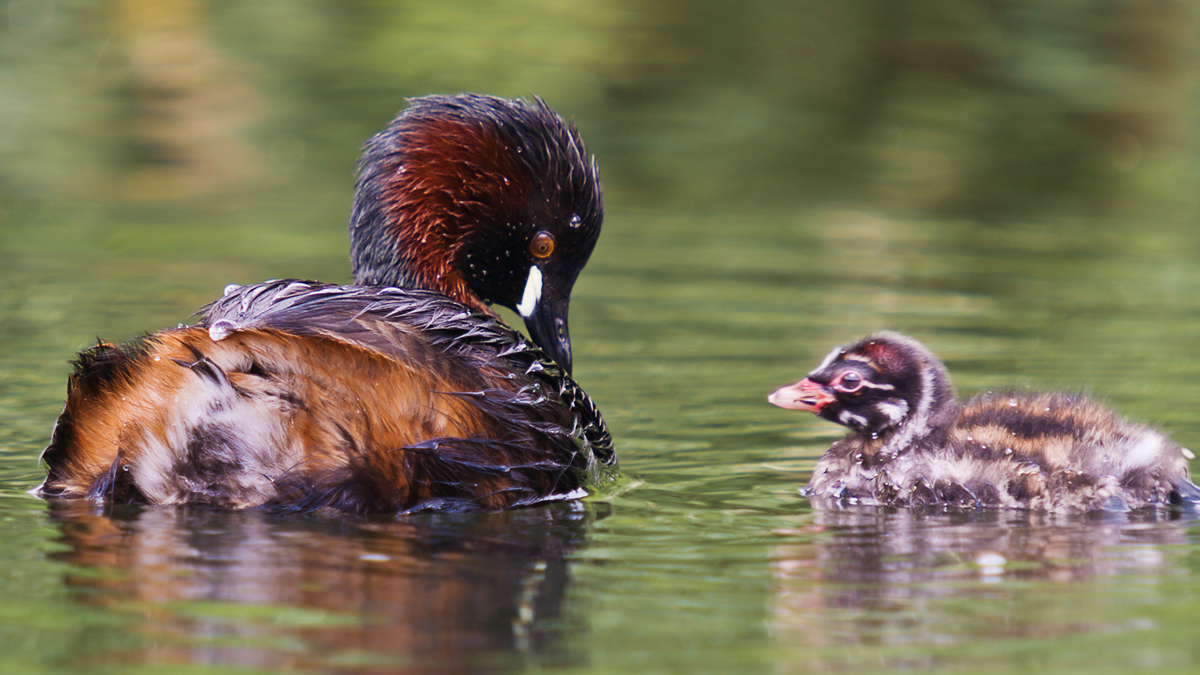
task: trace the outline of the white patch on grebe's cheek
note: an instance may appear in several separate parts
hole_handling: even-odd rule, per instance
[[[531,266],[521,301],[516,308],[522,318],[529,318],[533,312],[540,298],[542,291],[542,274],[538,266]]]
[[[848,410],[842,410],[838,416],[838,420],[843,424],[849,426],[854,426],[858,428],[865,428],[868,422],[866,418],[853,413]]]
[[[901,400],[897,402],[884,401],[877,403],[875,407],[894,424],[899,423],[907,414],[909,409],[906,401]]]

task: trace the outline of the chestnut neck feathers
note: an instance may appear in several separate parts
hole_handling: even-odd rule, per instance
[[[467,93],[454,97],[432,96],[415,99],[383,130],[364,145],[349,229],[356,284],[431,289],[485,313],[488,304],[497,303],[516,309],[523,297],[529,271],[537,265],[543,285],[555,287],[566,296],[589,256],[599,235],[603,214],[597,169],[577,132],[539,99],[529,103]],[[554,239],[554,251],[540,259],[529,248],[538,232],[548,232]]]

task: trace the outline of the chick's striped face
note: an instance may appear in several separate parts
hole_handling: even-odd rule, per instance
[[[890,381],[889,372],[882,366],[891,364],[881,363],[869,355],[857,352],[848,352],[843,354],[822,371],[810,374],[809,379],[827,387],[835,399],[834,403],[816,412],[822,417],[859,431],[878,432],[895,425],[904,419],[908,411],[908,403],[898,393],[897,383]]]
[[[903,353],[880,341],[867,341],[835,350],[804,380],[776,392],[768,399],[774,404],[785,408],[807,410],[821,417],[861,432],[876,433],[884,431],[901,423],[909,414],[912,404],[908,385],[912,375],[913,366]]]

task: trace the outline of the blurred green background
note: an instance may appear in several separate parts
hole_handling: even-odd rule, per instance
[[[1145,373],[1151,359],[1190,382],[1197,244],[1197,8],[1186,2],[812,2],[385,2],[381,1],[7,0],[0,4],[0,270],[0,393],[12,411],[39,401],[39,420],[10,419],[2,426],[22,442],[41,442],[71,353],[99,335],[114,340],[182,320],[228,282],[285,276],[347,281],[344,228],[357,151],[412,95],[474,91],[513,96],[540,95],[579,126],[601,165],[609,219],[575,305],[583,374],[623,349],[650,350],[686,330],[704,351],[793,355],[798,368],[828,346],[884,325],[929,336],[946,325],[1011,340],[963,345],[971,353],[998,348],[1010,354],[999,374],[1029,375],[1056,385],[1055,374],[1021,367],[1045,341],[1054,359],[1084,358],[1084,376],[1118,357],[1127,369]],[[675,311],[692,299],[705,301],[686,317],[646,316],[638,303]],[[756,345],[708,339],[750,323]],[[1080,340],[1112,353],[1080,351]]]

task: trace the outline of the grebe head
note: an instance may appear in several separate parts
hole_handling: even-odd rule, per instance
[[[512,309],[522,316],[532,339],[569,373],[572,359],[567,321],[571,288],[593,250],[601,228],[603,212],[597,168],[573,126],[566,123],[539,98],[529,102],[474,94],[418,97],[363,148],[349,230],[356,284],[433,289],[483,312],[492,302]]]
[[[941,361],[919,342],[901,334],[884,331],[835,349],[802,381],[779,389],[768,397],[769,402],[783,408],[809,411],[861,433],[877,436],[893,431],[903,424],[926,427],[954,398],[947,371]]]

